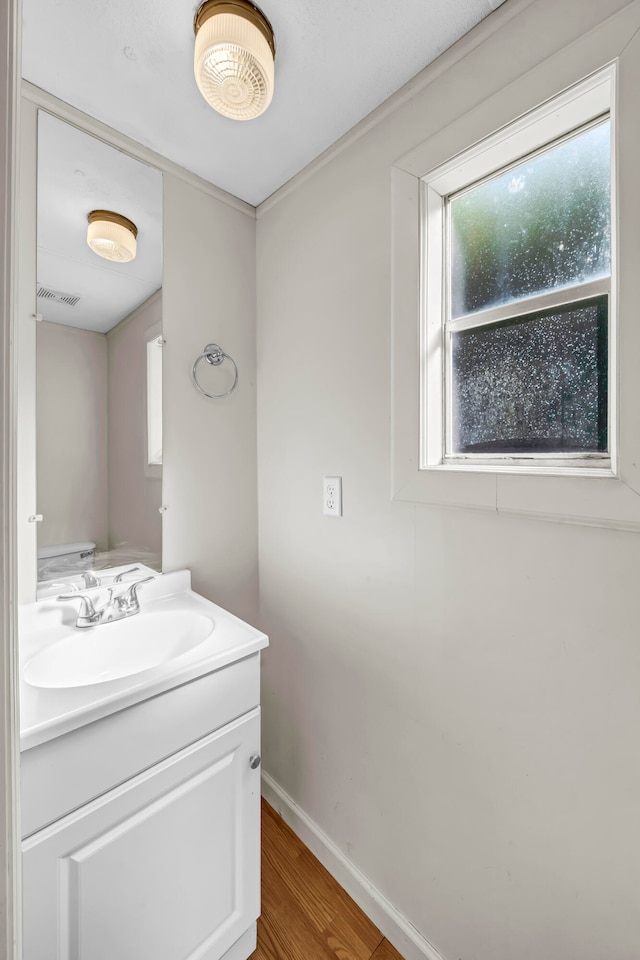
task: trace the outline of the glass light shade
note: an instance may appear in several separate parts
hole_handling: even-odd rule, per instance
[[[98,255],[108,260],[123,263],[135,259],[137,247],[137,228],[133,223],[123,216],[107,211],[93,211],[89,214],[88,221],[87,244]]]
[[[213,5],[209,16],[200,23],[196,19],[196,35],[194,69],[197,86],[205,99],[216,111],[229,118],[243,120],[255,118],[266,110],[272,99],[274,87],[273,35],[270,44],[265,33],[252,21],[263,16],[250,3],[253,19],[244,17],[242,3],[222,3]],[[267,34],[271,30],[265,20]],[[235,6],[239,12],[231,12]]]

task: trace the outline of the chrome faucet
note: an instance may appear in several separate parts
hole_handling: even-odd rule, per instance
[[[137,593],[138,588],[143,584],[155,579],[152,575],[129,584],[125,592],[114,596],[115,588],[108,588],[108,599],[103,606],[96,609],[91,597],[81,593],[64,594],[57,597],[57,601],[80,600],[81,604],[79,609],[75,626],[79,629],[83,629],[105,623],[113,622],[137,614],[140,610],[140,605]]]
[[[125,611],[123,616],[132,616],[140,611],[140,605],[137,593],[138,588],[143,584],[156,579],[151,575],[139,580],[135,581],[129,585],[125,593],[116,598],[115,602]]]
[[[93,588],[101,585],[101,581],[91,570],[81,571],[80,575],[84,580],[86,589]]]
[[[78,600],[82,601],[79,609],[75,626],[78,628],[84,628],[93,626],[100,622],[101,616],[101,611],[96,611],[92,599],[84,594],[75,593],[71,594],[64,594],[57,597],[57,601]]]

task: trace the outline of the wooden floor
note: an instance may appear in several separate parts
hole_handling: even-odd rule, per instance
[[[249,960],[402,960],[399,954],[273,809],[263,799],[262,804],[262,915],[258,921],[257,948]]]

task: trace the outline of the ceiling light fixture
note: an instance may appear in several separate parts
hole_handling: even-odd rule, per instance
[[[108,260],[122,263],[131,261],[135,258],[137,245],[137,228],[135,224],[125,217],[115,212],[103,210],[95,210],[88,214],[88,223],[87,242],[90,248],[98,255]]]
[[[193,23],[196,34],[194,68],[196,83],[205,100],[218,112],[231,119],[248,120],[257,117],[267,109],[273,97],[275,45],[273,30],[265,15],[248,0],[205,0],[198,9]]]

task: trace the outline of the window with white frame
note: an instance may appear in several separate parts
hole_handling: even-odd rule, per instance
[[[611,469],[614,432],[612,305],[612,183],[610,83],[590,81],[541,108],[424,177],[422,267],[423,278],[421,467],[447,466],[476,469],[593,470]]]
[[[162,465],[163,449],[162,398],[162,352],[163,338],[161,334],[148,340],[146,346],[147,352],[147,466]]]

